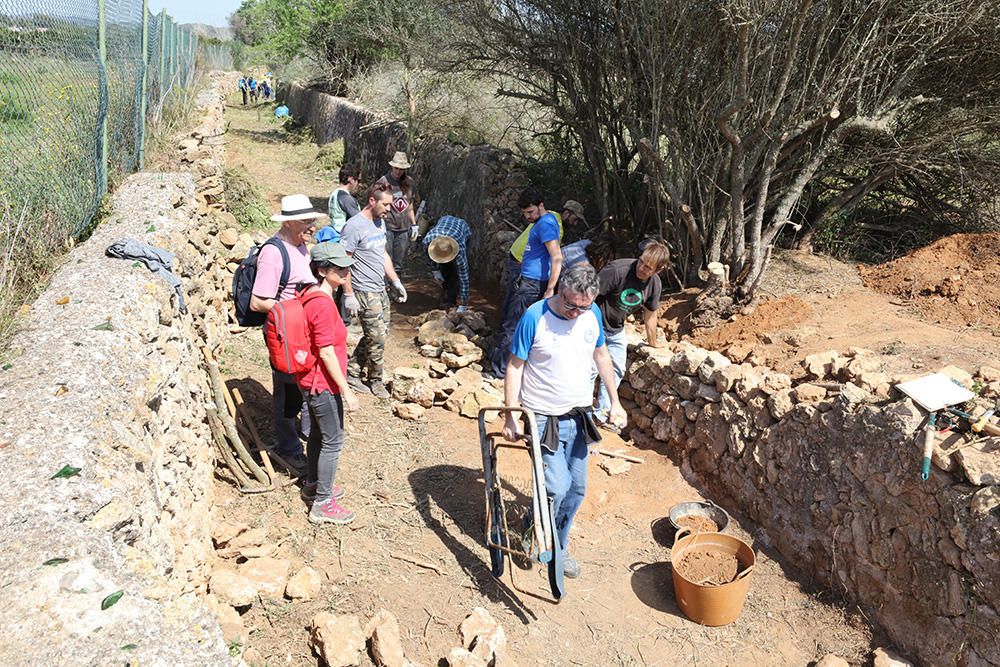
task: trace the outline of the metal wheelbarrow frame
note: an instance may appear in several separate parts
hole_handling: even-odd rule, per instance
[[[536,419],[532,411],[525,408],[494,407],[481,409],[478,416],[481,451],[484,471],[485,509],[485,543],[490,555],[491,571],[495,578],[502,578],[506,562],[510,567],[511,585],[520,592],[527,593],[514,584],[512,556],[516,556],[532,561],[532,555],[512,546],[501,490],[501,481],[497,468],[497,451],[506,448],[527,451],[531,459],[532,485],[531,544],[539,562],[547,566],[549,583],[553,598],[558,602],[564,595],[562,554],[555,529],[552,502],[546,491],[541,451]],[[525,442],[510,443],[499,432],[487,432],[486,415],[491,412],[523,416],[527,424],[526,432],[518,439]]]

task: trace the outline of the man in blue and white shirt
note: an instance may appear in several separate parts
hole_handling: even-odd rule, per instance
[[[609,388],[616,387],[611,360],[606,346],[601,312],[593,302],[599,291],[598,275],[588,263],[580,263],[563,272],[560,277],[558,293],[529,307],[519,321],[513,337],[504,382],[506,407],[524,407],[535,413],[540,435],[547,493],[553,505],[554,529],[558,537],[565,577],[579,577],[579,563],[568,555],[568,538],[573,519],[585,496],[589,443],[601,440],[590,414],[593,396],[589,365],[596,364],[600,376]],[[626,417],[615,388],[611,393],[610,419],[623,425]],[[513,440],[521,430],[517,420],[508,414],[503,429],[504,437]]]
[[[467,246],[472,233],[466,221],[455,216],[445,215],[427,232],[422,242],[434,266],[433,277],[443,286],[442,305],[447,308],[457,305],[460,312],[467,310],[470,283],[467,253]]]

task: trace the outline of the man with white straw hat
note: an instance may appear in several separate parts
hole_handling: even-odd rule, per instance
[[[280,213],[271,216],[272,221],[281,223],[280,229],[261,249],[258,256],[250,306],[255,312],[268,313],[277,302],[294,298],[298,285],[314,283],[307,244],[312,238],[318,213],[304,194],[282,196]],[[302,397],[294,376],[272,369],[272,396],[274,444],[275,451],[292,465],[304,472],[307,464],[298,435],[295,421],[302,409]],[[302,432],[308,437],[309,427],[308,412],[302,414]]]
[[[467,254],[467,245],[472,233],[466,221],[455,216],[445,215],[429,230],[422,241],[434,266],[433,276],[442,286],[442,304],[446,309],[458,305],[459,313],[467,310],[469,293],[469,270]]]
[[[414,201],[416,196],[414,179],[407,172],[412,166],[405,152],[397,151],[389,162],[390,171],[379,179],[376,183],[388,188],[393,197],[391,207],[385,218],[387,239],[387,248],[397,274],[401,273],[409,241],[415,241],[419,233],[414,206]]]

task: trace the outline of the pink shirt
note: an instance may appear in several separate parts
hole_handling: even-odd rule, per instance
[[[254,296],[263,299],[274,299],[279,287],[282,270],[282,259],[280,251],[272,245],[264,245],[259,254],[257,264],[257,271],[252,292]],[[309,267],[309,251],[305,244],[294,246],[277,235],[278,240],[283,244],[289,255],[290,267],[288,283],[277,300],[283,301],[294,297],[296,286],[300,283],[315,284],[316,280]]]

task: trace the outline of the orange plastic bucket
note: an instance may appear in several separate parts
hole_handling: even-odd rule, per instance
[[[722,626],[733,622],[742,612],[756,558],[754,550],[744,542],[730,535],[716,532],[704,533],[692,533],[686,528],[679,531],[671,552],[672,576],[678,606],[687,617],[697,623],[709,626]],[[731,582],[720,585],[705,585],[701,582],[691,581],[679,572],[677,566],[687,554],[698,551],[717,552],[735,556],[739,564],[736,578]]]

